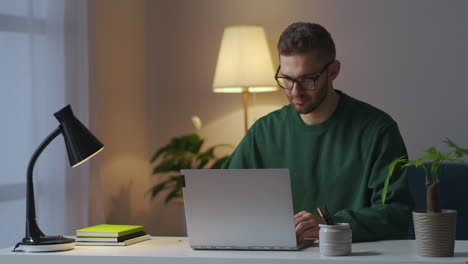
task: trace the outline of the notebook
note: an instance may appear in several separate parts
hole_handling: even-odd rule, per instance
[[[248,250],[301,250],[305,245],[296,243],[293,206],[289,173],[289,169],[203,169],[199,170],[181,170],[183,186],[183,195],[188,238],[190,246],[195,249]]]

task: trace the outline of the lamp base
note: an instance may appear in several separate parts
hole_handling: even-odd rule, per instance
[[[16,251],[16,248],[18,248],[18,251],[33,252],[42,252],[59,251],[72,250],[75,246],[75,239],[68,238],[61,236],[44,236],[44,237],[32,239],[26,238],[25,237],[22,241],[18,243],[13,251]]]

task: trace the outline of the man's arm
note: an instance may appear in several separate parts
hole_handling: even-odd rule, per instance
[[[337,222],[345,222],[350,223],[353,233],[353,242],[387,239],[393,239],[404,238],[407,232],[411,217],[411,212],[413,203],[408,184],[406,170],[400,170],[395,176],[389,186],[388,191],[388,199],[383,206],[381,202],[381,195],[389,164],[395,159],[403,155],[407,155],[405,145],[395,122],[382,130],[372,153],[372,165],[371,174],[367,186],[369,190],[370,206],[357,210],[344,209],[336,213],[334,217]]]

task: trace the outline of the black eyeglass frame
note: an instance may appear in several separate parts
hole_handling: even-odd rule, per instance
[[[275,79],[278,84],[281,88],[286,90],[290,90],[294,87],[294,83],[297,83],[301,89],[308,90],[314,90],[315,88],[315,84],[316,82],[320,77],[335,60],[332,60],[324,66],[320,72],[314,77],[306,77],[308,76],[295,78],[285,77],[279,77],[278,75],[281,65],[279,65],[275,75]],[[292,84],[290,88],[283,87],[278,80],[279,79],[286,79],[292,81]],[[313,88],[306,88],[302,87],[301,82],[303,80],[310,80],[314,82]]]

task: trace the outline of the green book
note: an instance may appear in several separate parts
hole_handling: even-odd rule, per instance
[[[144,227],[139,225],[120,225],[104,224],[89,227],[77,230],[77,237],[118,237],[123,236],[137,232],[143,231]]]

